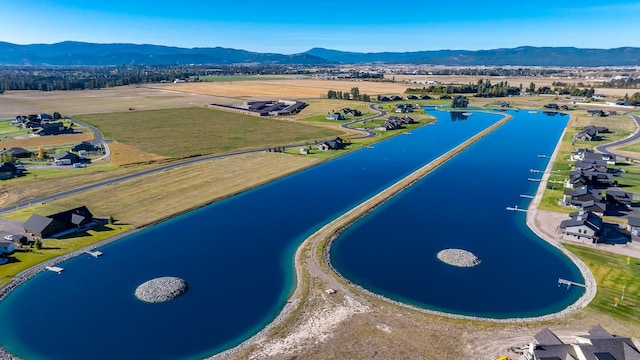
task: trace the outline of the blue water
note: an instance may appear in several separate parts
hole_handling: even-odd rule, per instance
[[[309,235],[331,220],[500,119],[497,114],[477,114],[464,121],[452,121],[449,113],[435,112],[440,120],[434,125],[414,130],[410,136],[399,136],[377,144],[371,149],[363,149],[157,225],[100,249],[106,254],[98,259],[82,256],[60,264],[66,270],[60,275],[48,272],[41,273],[13,292],[0,304],[0,345],[27,359],[136,359],[140,358],[175,359],[204,357],[232,347],[254,334],[275,318],[284,305],[294,286],[293,255],[298,245]],[[132,293],[139,284],[158,276],[177,276],[188,280],[189,292],[170,303],[149,304],[138,301]],[[522,223],[510,214],[504,214],[503,220]],[[557,136],[541,141],[553,144]],[[548,250],[548,258],[557,257],[554,251]],[[460,182],[452,173],[449,180]],[[559,130],[565,121],[556,121]]]
[[[337,238],[332,249],[331,258],[334,267],[348,279],[374,292],[393,299],[434,310],[477,316],[499,318],[538,316],[562,310],[578,299],[584,290],[556,286],[559,277],[583,283],[583,279],[577,268],[564,255],[532,233],[525,224],[525,213],[505,211],[506,206],[528,207],[529,199],[520,199],[519,194],[535,194],[538,183],[528,182],[528,178],[539,178],[541,174],[532,174],[529,169],[545,169],[548,158],[538,158],[538,154],[551,154],[567,120],[560,116],[554,119],[543,115],[518,114],[516,118],[502,126],[419,182],[352,225]],[[475,253],[481,260],[480,265],[472,268],[461,268],[445,264],[437,258],[437,252],[447,248],[461,248]]]

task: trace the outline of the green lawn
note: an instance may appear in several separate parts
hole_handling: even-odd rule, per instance
[[[278,146],[299,142],[306,142],[330,138],[345,133],[337,129],[335,130],[274,118],[264,118],[206,108],[185,108],[179,109],[140,111],[104,114],[81,115],[77,118],[99,128],[107,138],[114,139],[153,154],[170,157],[186,157],[206,154],[230,152],[241,149]]]
[[[640,317],[640,259],[633,257],[628,265],[626,256],[613,254],[608,252],[576,245],[564,244],[565,247],[585,262],[595,277],[598,287],[596,296],[589,306],[598,311],[626,321],[638,321]],[[616,297],[619,299],[618,305],[614,306]],[[624,299],[622,299],[622,291],[625,285]]]
[[[130,225],[104,225],[88,231],[70,235],[66,238],[60,239],[45,240],[41,249],[32,248],[28,248],[23,251],[16,251],[13,255],[9,257],[10,262],[0,266],[0,288],[8,284],[15,275],[37,264],[68,253],[127,231],[132,229]]]

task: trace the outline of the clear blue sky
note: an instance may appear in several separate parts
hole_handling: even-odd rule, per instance
[[[262,52],[272,52],[288,54],[302,52],[314,47],[321,47],[346,51],[368,52],[455,49],[477,50],[526,46],[572,46],[584,48],[612,48],[626,46],[640,47],[640,1],[600,0],[550,0],[442,1],[425,0],[391,1],[367,0],[273,1],[185,0],[179,1],[153,0],[0,0],[2,19],[0,40],[19,44],[52,43],[68,40],[103,43],[141,43],[186,47],[226,47]]]

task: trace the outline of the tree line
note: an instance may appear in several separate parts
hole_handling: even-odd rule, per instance
[[[330,99],[355,100],[358,101],[371,102],[371,98],[369,94],[360,93],[359,87],[352,87],[350,91],[344,91],[328,90],[327,94],[327,98]]]

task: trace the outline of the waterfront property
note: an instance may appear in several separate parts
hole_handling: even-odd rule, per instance
[[[606,360],[604,359],[617,360],[636,360],[640,359],[640,352],[636,346],[630,338],[611,334],[601,326],[595,326],[584,335],[576,335],[574,343],[565,343],[552,331],[548,328],[543,329],[533,336],[535,342],[531,342],[525,351],[522,358],[526,360],[561,359],[568,360],[591,359]]]
[[[579,210],[580,211],[570,214],[570,219],[562,221],[559,227],[563,235],[563,239],[568,240],[591,244],[597,243],[603,228],[603,222],[601,217],[590,211]]]
[[[281,100],[265,100],[261,101],[252,101],[234,105],[214,104],[210,104],[210,107],[238,112],[249,115],[264,116],[282,116],[294,114],[299,112],[307,106],[307,104],[299,101]]]
[[[85,205],[77,208],[46,216],[34,214],[25,222],[24,227],[25,232],[41,238],[47,238],[56,237],[71,232],[84,230],[96,225],[92,214]]]

